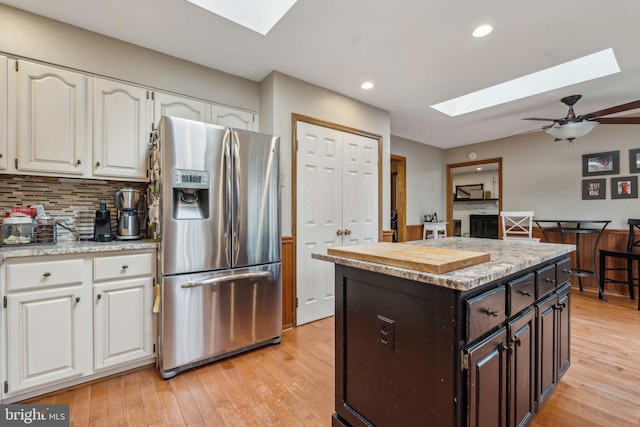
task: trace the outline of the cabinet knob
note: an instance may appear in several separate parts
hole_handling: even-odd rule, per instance
[[[76,165],[81,165],[81,161],[79,158],[76,163],[78,164]]]
[[[4,157],[3,156],[0,152],[0,158]]]
[[[123,264],[122,269],[127,269],[128,267],[128,265],[124,265]]]
[[[532,294],[530,292],[526,291],[521,291],[521,294],[524,296],[531,296]]]
[[[487,309],[486,312],[486,314],[491,316],[496,317],[499,315],[499,312],[491,309]]]
[[[44,274],[43,272],[43,277],[47,277],[51,276],[51,273],[49,272],[45,272]]]
[[[100,300],[102,296],[101,294],[97,294],[97,299]]]
[[[76,303],[79,303],[80,301],[80,297],[76,297],[75,299]]]
[[[516,344],[517,346],[521,346],[522,343],[521,342],[520,338],[519,338],[516,336],[514,336],[511,340],[511,342]]]
[[[509,346],[504,344],[502,344],[500,348],[501,351],[507,352],[511,352],[512,350],[513,349]]]
[[[337,230],[336,234],[339,236],[342,236],[343,235],[343,231],[341,230]]]
[[[352,233],[351,230],[345,229],[345,233],[343,234],[347,235],[350,235]]]
[[[100,163],[101,162],[97,161],[95,166],[98,167],[100,167]]]

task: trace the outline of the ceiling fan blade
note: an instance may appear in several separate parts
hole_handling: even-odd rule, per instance
[[[521,120],[528,120],[545,121],[551,121],[555,122],[559,120],[558,119],[540,118],[524,118]]]
[[[615,117],[611,118],[602,118],[594,119],[597,121],[601,123],[602,124],[640,124],[640,117]]]
[[[640,109],[640,100],[637,100],[624,104],[591,113],[585,115],[582,117],[590,119],[597,118],[608,115],[626,111],[636,109]]]

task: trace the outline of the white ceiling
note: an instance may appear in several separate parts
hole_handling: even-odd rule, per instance
[[[640,99],[640,0],[595,1],[541,0],[536,1],[498,0],[299,0],[265,37],[181,0],[0,0],[9,5],[259,82],[275,70],[390,111],[392,134],[438,147],[447,148],[502,138],[536,129],[551,123],[520,120],[525,117],[563,118],[568,108],[558,100],[564,96],[581,93],[584,97],[575,105],[576,114],[584,114]],[[593,53],[607,48],[613,48],[622,72],[609,76],[453,118],[431,109],[430,105]],[[484,23],[493,24],[494,32],[482,39],[474,39],[470,34],[475,27]],[[376,87],[368,92],[359,88],[364,80],[374,81]],[[549,139],[549,135],[539,132],[539,137]]]

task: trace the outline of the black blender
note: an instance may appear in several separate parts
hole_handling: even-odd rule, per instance
[[[109,242],[115,239],[111,231],[111,224],[110,211],[106,207],[107,204],[105,200],[100,200],[99,204],[100,208],[95,212],[94,235],[93,240],[99,242]]]

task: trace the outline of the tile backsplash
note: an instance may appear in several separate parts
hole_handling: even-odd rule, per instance
[[[115,234],[117,212],[114,205],[115,192],[122,188],[133,188],[141,191],[146,196],[147,183],[135,182],[51,177],[15,175],[0,175],[0,212],[3,217],[5,210],[15,205],[28,206],[39,204],[44,206],[46,213],[53,216],[59,222],[63,221],[74,229],[77,225],[76,215],[80,211],[94,211],[98,209],[100,200],[107,200],[107,209],[111,211],[112,230]],[[74,239],[73,235],[61,227],[57,227],[58,241]],[[140,219],[146,219],[146,209],[143,198],[139,211]],[[146,221],[141,220],[141,235],[145,237]]]

